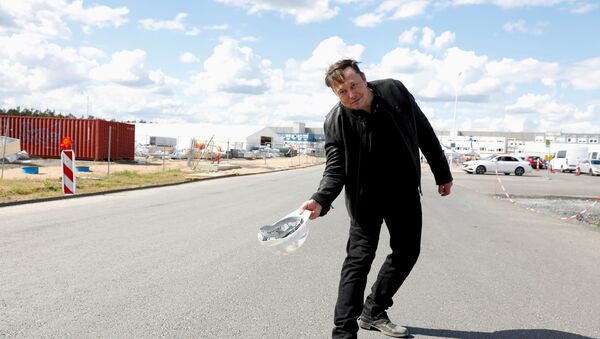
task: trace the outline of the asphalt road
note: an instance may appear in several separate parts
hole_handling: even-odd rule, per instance
[[[339,272],[344,255],[349,220],[341,197],[327,216],[309,223],[310,233],[304,246],[290,256],[275,256],[260,246],[256,237],[259,226],[273,222],[297,207],[316,188],[323,167],[319,167],[243,177],[227,178],[168,187],[0,208],[0,337],[84,338],[89,337],[267,338],[327,338],[330,333]],[[409,327],[415,338],[600,338],[600,231],[593,227],[575,224],[527,210],[498,199],[481,189],[496,179],[492,176],[468,176],[457,173],[453,195],[444,198],[438,197],[430,174],[423,174],[424,235],[420,260],[396,298],[389,317]],[[369,283],[373,281],[387,251],[388,232],[383,232]],[[360,331],[360,338],[384,338],[380,333]],[[520,184],[533,181],[535,177],[510,178],[505,180],[521,179]]]
[[[453,173],[459,184],[481,193],[488,194],[503,194],[500,182],[504,185],[509,194],[518,197],[564,197],[590,199],[595,199],[600,197],[600,177],[581,174],[579,177],[572,173],[549,173],[544,170],[531,172],[521,177],[520,176],[499,174],[500,183],[497,179],[495,174],[487,174],[483,175],[469,174],[455,167]]]

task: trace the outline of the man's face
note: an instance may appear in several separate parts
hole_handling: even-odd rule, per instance
[[[357,74],[353,68],[349,67],[342,72],[345,81],[341,83],[333,82],[332,89],[339,99],[344,107],[356,110],[361,109],[369,112],[371,107],[373,96],[372,92],[368,89],[366,79],[363,75]]]

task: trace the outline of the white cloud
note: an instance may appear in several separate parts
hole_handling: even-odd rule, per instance
[[[336,16],[339,11],[339,7],[330,8],[329,4],[329,0],[299,1],[287,1],[265,0],[216,0],[219,2],[229,5],[247,8],[250,14],[266,11],[274,11],[293,16],[297,24],[305,24],[313,22],[317,22],[326,20]],[[348,4],[351,1],[343,1]]]
[[[335,36],[322,40],[319,44],[313,51],[310,57],[305,61],[301,63],[301,69],[303,72],[308,71],[315,71],[322,72],[323,75],[328,66],[334,62],[342,58],[348,58],[359,59],[365,47],[359,44],[351,45],[346,44],[340,37]]]
[[[589,122],[599,118],[600,113],[595,111],[594,106],[588,106],[585,110],[581,110],[573,104],[563,104],[558,102],[550,94],[538,95],[529,93],[519,97],[515,103],[506,107],[507,115],[512,117],[519,116],[524,120],[531,121],[537,130],[542,131],[563,131],[588,133],[593,126]],[[596,125],[596,130],[600,131]],[[522,127],[520,130],[526,129]]]
[[[290,59],[286,63],[284,70],[274,68],[270,62],[257,55],[249,48],[234,40],[226,39],[214,49],[213,53],[204,64],[204,72],[195,75],[190,85],[186,90],[186,94],[198,98],[202,103],[191,107],[188,113],[200,112],[203,120],[214,122],[232,121],[236,123],[287,124],[291,121],[303,121],[321,126],[324,115],[336,103],[336,98],[324,84],[324,73],[329,64],[343,57],[351,57],[359,60],[364,47],[360,45],[348,45],[338,37],[331,37],[320,42],[307,59],[301,60]]]
[[[547,7],[558,5],[558,4],[572,2],[571,0],[493,0],[492,3],[500,7],[505,8],[527,7],[544,6],[549,6]]]
[[[185,35],[192,36],[198,36],[201,32],[200,28],[187,26],[184,22],[185,18],[189,15],[187,13],[181,12],[176,15],[172,20],[158,20],[150,18],[147,18],[139,20],[140,26],[144,29],[152,31],[165,30],[179,31],[183,31]]]
[[[416,35],[420,28],[412,26],[409,30],[407,30],[403,31],[399,37],[399,42],[402,44],[406,44],[411,45],[415,43],[417,38]]]
[[[70,36],[71,32],[66,24],[62,19],[60,14],[64,9],[64,3],[48,2],[41,0],[36,1],[11,1],[3,2],[0,12],[2,16],[2,23],[0,26],[0,32],[5,31],[9,31],[23,33],[37,34],[50,37],[60,37],[65,38]]]
[[[92,26],[100,28],[110,26],[117,27],[127,22],[127,15],[129,11],[126,7],[110,8],[112,7],[96,5],[84,7],[81,0],[68,3],[63,0],[43,1],[45,0],[24,0],[20,1],[6,1],[2,3],[2,7],[0,11],[0,32],[7,31],[12,32],[36,34],[48,37],[59,38],[67,38],[71,36],[71,31],[64,19],[69,19],[84,24],[83,29],[89,32]]]
[[[321,41],[308,58],[304,60],[289,59],[286,63],[284,74],[285,74],[285,89],[290,93],[300,94],[311,97],[319,93],[330,92],[324,85],[324,79],[325,73],[329,65],[343,58],[351,58],[359,61],[364,50],[364,46],[359,44],[349,45],[339,37],[335,36]],[[329,111],[329,106],[332,101],[326,101],[321,108],[326,111]]]
[[[149,18],[143,19],[139,21],[140,24],[144,29],[153,31],[160,30],[181,30],[181,31],[185,30],[185,25],[182,21],[187,17],[187,13],[178,13],[173,20],[157,20]]]
[[[156,86],[144,87],[133,87],[116,84],[108,84],[95,86],[89,90],[90,100],[93,104],[95,116],[102,116],[108,119],[113,118],[121,119],[128,114],[133,119],[139,119],[152,120],[173,115],[182,110],[184,105],[180,100],[172,96],[168,91],[158,90]],[[110,101],[105,99],[110,97]]]
[[[198,58],[191,53],[189,52],[184,52],[186,53],[182,53],[180,57],[180,61],[183,63],[189,64],[192,63],[196,63],[200,60]]]
[[[112,8],[107,6],[99,5],[94,5],[84,9],[82,0],[74,1],[66,7],[65,11],[71,19],[83,23],[87,26],[92,26],[100,28],[110,26],[118,27],[126,23],[129,20],[125,17],[129,12],[127,7]]]
[[[219,24],[221,25],[216,25],[204,26],[203,28],[206,30],[225,30],[229,29],[229,25],[227,24]]]
[[[467,5],[472,5],[481,4],[485,3],[486,0],[453,0],[451,1],[454,6]]]
[[[503,29],[507,32],[511,33],[512,32],[517,32],[529,34],[534,35],[542,35],[544,27],[548,26],[548,22],[540,22],[536,23],[534,27],[528,26],[525,20],[519,20],[515,21],[511,21],[507,22],[503,25]]]
[[[550,78],[557,77],[559,73],[559,67],[558,63],[554,63],[542,62],[532,58],[529,58],[519,61],[512,59],[505,58],[499,61],[492,61],[486,65],[486,70],[490,76],[497,78],[502,81],[515,82],[530,82],[539,81],[543,78]]]
[[[424,13],[427,7],[431,2],[430,0],[414,0],[398,2],[389,0],[391,1],[385,1],[381,6],[381,8],[385,8],[386,11],[390,9],[393,13],[390,17],[390,19],[403,19],[413,17],[420,15]]]
[[[566,70],[566,77],[576,89],[583,90],[600,90],[600,57],[596,58],[588,59],[577,63]]]
[[[90,58],[90,54],[97,54],[102,52],[94,49],[77,50],[72,48],[63,48],[55,44],[46,42],[37,34],[14,34],[10,36],[0,36],[0,46],[4,46],[0,50],[0,92],[8,96],[29,91],[48,90],[74,84],[83,81],[87,78],[88,71],[97,65],[96,61]]]
[[[484,5],[490,3],[493,5],[506,9],[510,9],[522,7],[552,7],[560,5],[570,8],[570,13],[581,14],[590,12],[596,9],[599,5],[593,3],[571,0],[384,0],[372,12],[368,12],[360,15],[353,20],[354,24],[359,27],[373,27],[387,20],[402,20],[425,15],[435,10],[443,10],[449,7],[455,7],[469,5]],[[504,25],[504,29],[510,32],[517,31],[521,31],[533,34],[539,35],[547,24],[542,22],[537,24],[533,27],[526,27],[525,22],[517,21],[515,22],[508,22]]]
[[[192,28],[188,30],[183,34],[190,36],[196,36],[200,34],[201,32],[201,30],[196,27],[192,27]]]
[[[383,16],[382,14],[368,13],[366,13],[354,19],[354,24],[359,27],[373,27],[382,22]]]
[[[434,49],[439,50],[446,48],[449,45],[455,40],[455,34],[449,31],[445,31],[437,37],[435,39],[433,47]]]
[[[107,57],[107,54],[103,51],[99,49],[92,47],[80,47],[79,50],[79,54],[89,59],[95,60],[100,59]]]
[[[91,70],[90,75],[94,80],[104,81],[108,81],[125,85],[137,86],[141,86],[149,84],[150,80],[148,76],[148,72],[145,67],[144,64],[146,56],[146,52],[139,49],[133,50],[123,50],[113,54],[109,63],[101,65]]]
[[[191,95],[203,92],[216,92],[221,91],[230,93],[259,94],[268,91],[272,86],[276,85],[280,76],[271,70],[271,62],[254,53],[250,47],[240,46],[238,41],[231,39],[226,39],[215,47],[211,56],[207,58],[203,65],[205,70],[193,76],[191,85],[186,89],[186,93]]]
[[[585,14],[590,12],[593,11],[598,8],[598,4],[588,3],[578,3],[576,4],[575,4],[571,11],[571,13],[578,14]]]
[[[379,24],[385,20],[396,20],[409,18],[421,15],[425,13],[425,11],[431,2],[431,0],[409,0],[403,1],[385,0],[375,10],[374,12],[362,14],[354,20],[354,24],[359,27],[373,27]]]
[[[260,39],[254,36],[245,36],[241,38],[241,41],[251,42],[255,42],[259,40]]]
[[[445,49],[454,42],[455,38],[455,33],[449,31],[445,31],[437,37],[434,30],[428,27],[424,27],[421,31],[422,33],[421,38],[419,43],[421,47],[427,50],[435,50],[437,51]],[[418,37],[419,28],[413,26],[408,30],[403,31],[399,38],[399,43],[404,44],[411,45],[415,43]]]
[[[170,94],[172,93],[171,87],[180,85],[181,81],[178,79],[165,74],[162,70],[158,70],[153,70],[148,72],[148,77],[152,82],[154,86],[155,84],[154,91],[155,93],[159,93]]]
[[[453,102],[456,92],[460,97],[461,101],[484,103],[496,101],[500,98],[507,96],[522,86],[530,86],[541,85],[545,88],[553,88],[560,78],[561,74],[559,64],[543,62],[531,58],[520,60],[506,59],[490,60],[486,57],[454,47],[448,49],[440,56],[406,48],[397,48],[385,54],[379,64],[371,65],[366,71],[367,77],[373,79],[390,77],[402,80],[411,91],[421,100],[433,102]]]

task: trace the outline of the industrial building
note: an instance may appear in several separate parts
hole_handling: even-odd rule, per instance
[[[255,147],[265,146],[275,148],[291,147],[301,153],[306,154],[322,155],[324,145],[325,137],[323,128],[312,128],[306,127],[304,123],[298,122],[294,122],[291,127],[266,127],[252,134],[246,138],[246,149],[251,149]]]
[[[514,154],[518,156],[539,156],[545,158],[549,158],[557,149],[567,149],[579,146],[586,146],[591,157],[596,152],[600,152],[600,134],[594,133],[574,133],[552,132],[543,133],[537,132],[495,132],[473,131],[457,131],[456,136],[451,136],[448,131],[435,131],[439,139],[445,149],[451,151],[461,154],[469,154],[476,153],[481,156],[496,154]]]

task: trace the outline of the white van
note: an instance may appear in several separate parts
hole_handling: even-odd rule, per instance
[[[567,149],[559,149],[554,153],[553,158],[550,162],[553,169],[563,172],[574,172],[578,163],[584,160],[588,160],[588,151],[587,147],[574,147]]]

